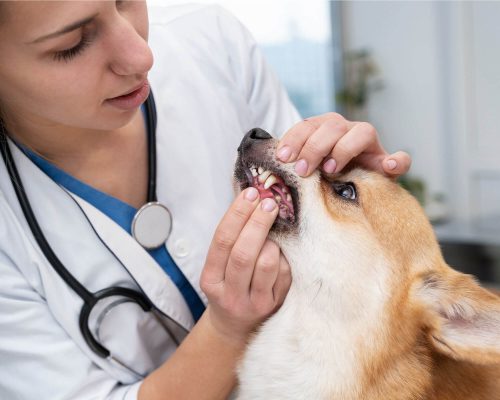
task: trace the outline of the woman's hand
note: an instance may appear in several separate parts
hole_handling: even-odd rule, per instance
[[[254,188],[246,188],[235,200],[216,229],[201,277],[200,284],[209,301],[207,311],[211,322],[217,331],[230,339],[245,340],[250,332],[261,322],[281,306],[291,284],[290,266],[275,243],[266,238],[279,211],[273,198],[260,201],[258,191]]]
[[[409,170],[411,160],[408,154],[400,151],[390,155],[385,151],[380,143],[377,132],[371,124],[364,122],[356,122],[348,121],[338,113],[329,113],[309,118],[298,123],[288,130],[280,141],[277,147],[277,158],[284,162],[295,162],[295,171],[302,176],[308,176],[321,164],[324,171],[328,173],[339,172],[354,158],[360,166],[394,177],[404,174]]]

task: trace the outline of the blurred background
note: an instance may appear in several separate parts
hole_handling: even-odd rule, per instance
[[[477,275],[486,285],[500,286],[500,1],[351,1],[311,0],[198,0],[197,3],[218,3],[238,17],[252,33],[288,91],[291,99],[304,117],[337,110],[349,119],[369,121],[376,127],[388,152],[406,150],[413,158],[412,170],[401,181],[420,201],[433,224],[447,261],[456,268]],[[156,4],[179,4],[187,1],[165,0],[151,0]]]

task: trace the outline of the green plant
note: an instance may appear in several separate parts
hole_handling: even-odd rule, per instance
[[[398,182],[402,187],[410,192],[419,202],[424,207],[426,203],[426,186],[423,180],[419,178],[406,174],[398,178]]]
[[[348,52],[344,55],[344,88],[336,93],[336,101],[344,107],[345,113],[348,117],[355,115],[358,110],[362,110],[367,103],[370,93],[383,88],[383,84],[379,77],[379,70],[374,61],[370,52],[366,49],[361,49]]]

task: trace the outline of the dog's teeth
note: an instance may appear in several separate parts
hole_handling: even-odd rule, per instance
[[[280,203],[282,199],[280,195],[276,195],[275,198],[276,202]]]
[[[264,171],[263,167],[258,167],[258,171],[259,175],[263,173]]]
[[[264,189],[268,189],[274,184],[277,182],[277,179],[275,175],[270,175],[267,179],[264,184]]]
[[[286,196],[286,200],[289,202],[293,201],[292,200],[292,198],[290,194],[287,194]]]
[[[258,175],[258,174],[257,170],[253,167],[251,168],[250,169],[251,173],[253,177],[259,176]]]
[[[285,185],[282,190],[284,191],[282,192],[286,194],[287,193],[289,193],[288,189]]]
[[[260,183],[264,183],[271,174],[271,171],[267,170],[260,174],[258,179]]]

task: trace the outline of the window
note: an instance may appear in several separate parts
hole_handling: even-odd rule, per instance
[[[324,113],[335,109],[333,62],[333,50],[331,36],[331,15],[334,15],[335,7],[326,0],[311,0],[307,1],[287,0],[255,0],[251,1],[239,0],[221,0],[217,3],[226,8],[242,21],[255,37],[269,62],[286,88],[292,101],[303,117]]]

